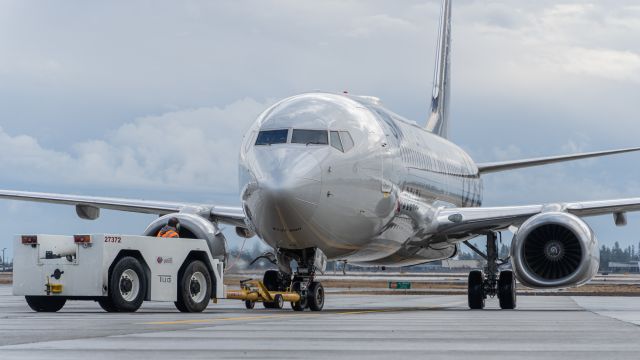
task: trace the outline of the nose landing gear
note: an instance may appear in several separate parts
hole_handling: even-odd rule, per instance
[[[326,265],[326,257],[320,250],[313,248],[298,250],[280,250],[277,255],[277,264],[280,270],[269,270],[265,272],[262,281],[251,279],[240,281],[240,290],[230,290],[226,292],[226,299],[232,299],[243,300],[247,309],[253,309],[256,302],[262,302],[266,309],[283,309],[283,302],[290,302],[293,311],[303,311],[308,308],[312,311],[322,311],[325,301],[325,291],[321,283],[315,280],[316,271],[324,272]],[[296,260],[298,266],[294,273],[291,269],[290,262]],[[270,258],[276,259],[276,255],[271,254]]]
[[[310,248],[311,249],[279,251],[278,258],[279,271],[273,270],[266,271],[263,278],[263,282],[266,288],[270,291],[290,291],[300,295],[299,301],[291,302],[291,306],[294,311],[304,311],[307,307],[312,311],[320,311],[324,308],[325,294],[324,288],[321,283],[315,280],[316,271],[323,272],[326,265],[326,258],[322,252],[318,249]],[[291,276],[282,269],[290,271],[290,261],[295,260],[298,266],[295,272]]]
[[[484,258],[487,262],[484,273],[478,269],[470,272],[468,278],[468,305],[470,309],[483,309],[485,306],[485,300],[489,297],[496,297],[497,295],[501,309],[516,309],[516,283],[514,273],[510,270],[498,271],[499,260],[498,256],[496,242],[497,238],[495,233],[492,232],[487,235],[487,250],[485,255],[468,242],[465,242],[472,250]]]

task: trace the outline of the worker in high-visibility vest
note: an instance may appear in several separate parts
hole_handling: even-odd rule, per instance
[[[178,219],[174,217],[173,217],[171,218],[170,218],[166,226],[165,226],[158,232],[157,237],[172,238],[178,238],[179,236],[179,232],[180,224]]]

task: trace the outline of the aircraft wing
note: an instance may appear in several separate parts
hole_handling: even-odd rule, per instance
[[[500,162],[478,163],[477,165],[479,173],[482,174],[490,173],[529,167],[544,165],[553,163],[569,161],[588,158],[617,154],[629,152],[639,151],[640,147],[635,147],[633,148],[629,148],[614,150],[591,152],[557,156],[535,158],[519,160],[505,161]]]
[[[173,202],[152,201],[132,199],[101,197],[48,193],[30,192],[7,190],[0,190],[0,198],[15,200],[71,205],[76,206],[76,211],[80,217],[87,219],[94,219],[98,217],[98,209],[105,209],[141,213],[163,215],[178,212],[189,212],[236,226],[246,227],[244,222],[245,216],[241,207],[218,206],[213,205]]]
[[[490,231],[497,231],[506,229],[511,226],[519,226],[531,216],[548,211],[557,211],[570,213],[580,217],[623,213],[633,211],[640,211],[640,197],[623,199],[562,203],[539,205],[467,208],[441,208],[436,215],[435,220],[437,225],[438,233],[445,235],[478,234]]]

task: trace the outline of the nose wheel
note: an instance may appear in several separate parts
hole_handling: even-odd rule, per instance
[[[313,281],[310,285],[308,291],[307,298],[308,306],[311,311],[321,311],[324,305],[325,295],[324,289],[321,283]]]

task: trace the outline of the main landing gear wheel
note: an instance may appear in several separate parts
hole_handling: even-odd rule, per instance
[[[147,285],[142,265],[136,258],[127,256],[119,260],[114,267],[111,274],[109,282],[109,298],[97,300],[104,310],[115,312],[134,312],[141,306],[145,296]]]
[[[485,305],[485,296],[483,282],[484,284],[484,279],[482,271],[478,270],[474,270],[469,273],[468,280],[468,305],[470,309],[483,309]]]
[[[512,271],[508,270],[500,272],[498,283],[498,297],[501,309],[516,309],[516,283],[514,275]]]
[[[320,311],[323,309],[325,296],[324,288],[320,282],[315,282],[315,281],[310,284],[308,291],[307,298],[308,305],[311,311]]]
[[[246,309],[252,310],[255,306],[255,301],[245,300],[245,305]]]
[[[292,286],[292,291],[297,293],[300,294],[300,301],[296,302],[291,302],[291,306],[294,311],[303,311],[308,307],[308,303],[307,299],[306,294],[302,294],[301,289],[301,283],[299,282],[294,282]]]
[[[182,312],[201,312],[205,310],[211,298],[212,288],[212,283],[209,271],[203,262],[198,260],[190,263],[185,269],[179,281],[178,297],[175,303],[176,308]]]
[[[484,272],[475,269],[469,273],[468,286],[468,301],[470,309],[483,309],[485,305],[485,298],[498,296],[501,309],[516,309],[516,282],[514,274],[511,270],[499,271],[499,265],[507,262],[507,260],[502,260],[498,257],[497,244],[497,234],[493,232],[486,233],[487,239],[487,250],[485,254],[467,242],[465,242],[472,250],[487,260]]]
[[[66,302],[66,298],[62,297],[54,296],[25,296],[25,300],[31,309],[37,312],[56,312],[62,309]]]

